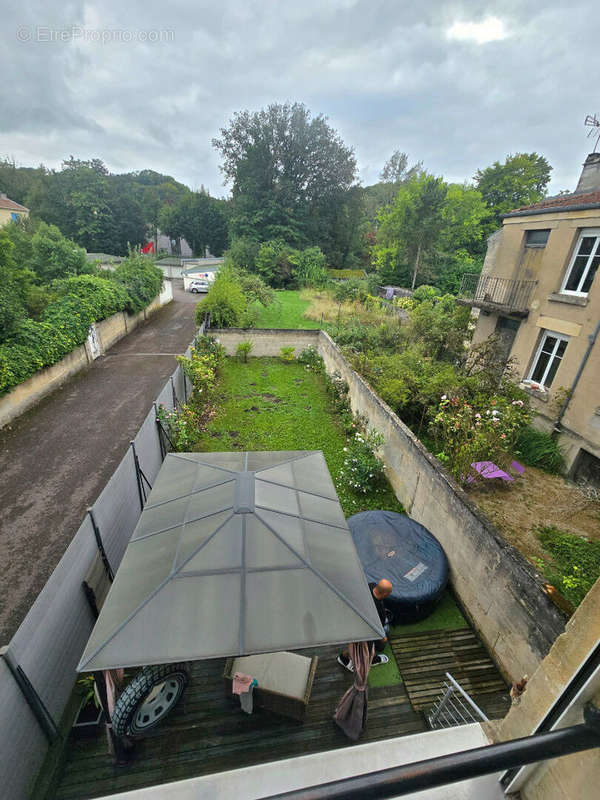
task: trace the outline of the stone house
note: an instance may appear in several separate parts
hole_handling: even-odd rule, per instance
[[[9,222],[13,221],[17,221],[21,218],[29,217],[29,209],[22,205],[8,198],[6,194],[0,191],[0,227]]]
[[[490,237],[484,268],[480,276],[465,275],[461,289],[462,301],[480,310],[472,342],[476,344],[495,334],[500,338],[503,359],[511,359],[521,385],[530,393],[538,427],[557,433],[572,479],[582,478],[600,486],[600,346],[597,341],[600,330],[600,278],[596,275],[600,261],[600,152],[587,156],[576,190],[569,194],[546,198],[540,202],[514,210],[504,216],[502,228]]]

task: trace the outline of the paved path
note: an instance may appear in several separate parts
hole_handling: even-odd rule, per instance
[[[154,314],[145,324],[119,342],[89,368],[68,381],[50,396],[0,432],[0,645],[7,644],[55,567],[82,521],[87,507],[92,504],[125,453],[156,396],[176,366],[173,354],[185,352],[195,333],[194,312],[198,298],[174,286],[174,301]]]

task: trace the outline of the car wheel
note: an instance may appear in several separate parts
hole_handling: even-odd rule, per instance
[[[191,293],[198,293],[198,289],[194,288],[190,289]]]
[[[184,664],[169,664],[144,667],[130,682],[117,700],[112,717],[112,726],[116,735],[123,736],[141,737],[160,723],[174,708],[186,688],[189,678],[188,672]]]

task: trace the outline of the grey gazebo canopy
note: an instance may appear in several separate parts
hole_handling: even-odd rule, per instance
[[[276,452],[167,454],[77,669],[83,671],[241,655],[381,638],[384,634],[350,533],[321,450]]]

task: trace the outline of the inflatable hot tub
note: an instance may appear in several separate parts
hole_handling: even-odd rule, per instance
[[[377,582],[384,578],[390,580],[393,586],[393,592],[385,602],[387,607],[394,615],[393,623],[398,624],[415,622],[428,616],[434,609],[444,591],[448,581],[448,563],[444,550],[438,541],[425,527],[403,514],[379,510],[358,513],[347,520],[364,570],[369,582]]]

